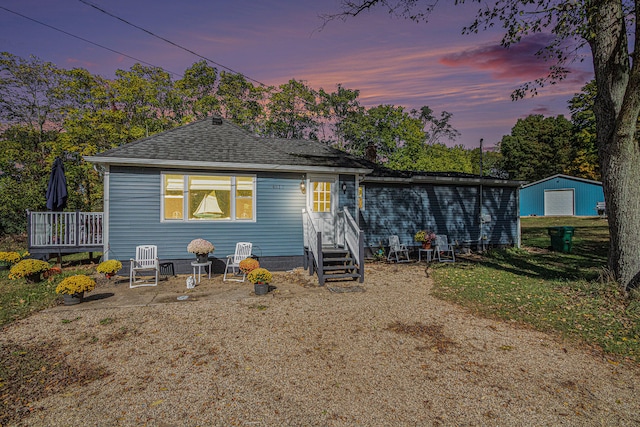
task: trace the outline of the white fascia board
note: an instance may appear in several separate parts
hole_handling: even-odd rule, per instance
[[[363,174],[367,174],[373,171],[371,169],[359,168],[343,168],[312,166],[287,165],[275,164],[260,164],[220,162],[183,161],[165,160],[156,160],[150,161],[145,159],[84,156],[84,160],[93,163],[97,163],[113,165],[155,167],[173,168],[175,167],[193,169],[211,169],[232,170],[255,171],[273,171],[302,173],[317,172],[322,173]]]

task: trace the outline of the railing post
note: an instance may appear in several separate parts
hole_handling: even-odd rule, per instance
[[[364,233],[361,231],[359,231],[358,234],[359,259],[358,262],[358,271],[360,275],[359,283],[363,283],[364,281],[364,270],[365,272],[364,265]]]
[[[32,242],[32,233],[33,235],[31,228],[31,212],[27,208],[26,212],[27,218],[27,249],[30,253],[31,252]]]
[[[320,286],[324,286],[324,278],[323,263],[322,240],[322,232],[317,232],[317,257],[318,261],[317,270],[318,278]]]
[[[75,230],[74,235],[75,239],[74,242],[76,247],[79,246],[80,240],[80,214],[79,210],[75,210]]]

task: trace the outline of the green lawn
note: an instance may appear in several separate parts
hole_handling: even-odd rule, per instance
[[[60,297],[54,292],[58,282],[65,277],[75,274],[90,274],[94,271],[87,265],[83,266],[89,262],[88,253],[66,255],[62,257],[63,266],[66,266],[64,273],[38,283],[28,283],[23,279],[12,280],[8,279],[9,270],[0,270],[0,326],[28,316],[32,313],[50,307],[59,303]],[[0,251],[24,251],[26,247],[26,236],[4,236],[0,241]]]
[[[529,324],[538,330],[556,332],[569,339],[582,341],[601,348],[608,353],[640,361],[640,299],[636,293],[626,295],[611,281],[607,270],[608,232],[606,220],[595,218],[524,218],[522,222],[522,249],[492,250],[479,260],[434,265],[435,295],[469,308],[485,316]],[[547,228],[553,226],[575,226],[572,253],[548,251],[551,243]]]

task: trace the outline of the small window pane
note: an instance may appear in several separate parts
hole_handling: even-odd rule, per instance
[[[231,177],[225,176],[189,176],[189,219],[204,220],[231,219]]]
[[[164,220],[181,220],[184,216],[184,177],[181,175],[165,175],[163,184],[164,188]]]
[[[253,220],[253,197],[254,181],[253,177],[236,177],[236,219],[243,220]]]
[[[331,212],[331,182],[313,182],[313,208],[315,212]]]

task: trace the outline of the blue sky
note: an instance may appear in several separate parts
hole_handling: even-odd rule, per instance
[[[304,81],[315,89],[335,90],[337,84],[360,91],[361,102],[369,107],[381,104],[401,105],[409,109],[427,105],[437,112],[445,110],[453,114],[452,125],[463,134],[455,143],[476,148],[481,137],[489,147],[508,134],[518,118],[533,114],[569,116],[566,103],[593,75],[590,59],[572,65],[573,71],[565,82],[544,88],[537,97],[512,102],[509,94],[521,84],[544,75],[548,65],[532,55],[546,38],[538,35],[508,50],[499,47],[500,31],[484,32],[477,35],[461,35],[461,28],[472,21],[477,5],[456,6],[440,1],[429,23],[416,23],[391,16],[380,8],[345,21],[335,20],[322,27],[321,14],[340,11],[340,0],[180,0],[90,0],[92,4],[250,78],[269,85],[279,85],[293,78]],[[78,0],[2,0],[1,6],[46,24],[175,73],[180,74],[200,58],[109,16]],[[0,49],[25,58],[32,55],[63,68],[80,67],[109,78],[119,69],[129,69],[136,61],[69,36],[0,8]]]

